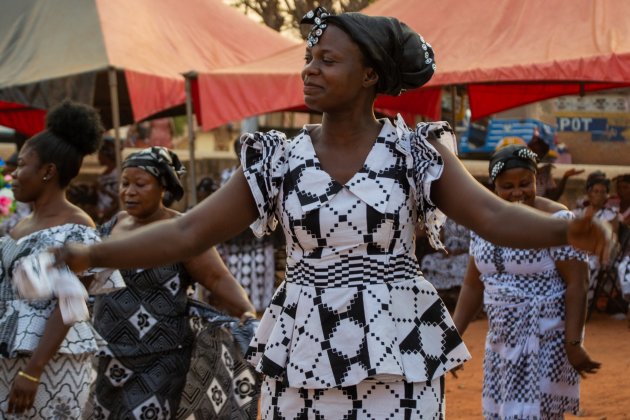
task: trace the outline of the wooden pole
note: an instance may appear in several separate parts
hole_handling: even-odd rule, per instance
[[[117,79],[117,73],[115,67],[110,67],[108,70],[108,75],[110,91],[110,98],[112,118],[112,122],[114,131],[116,167],[119,175],[121,174],[122,158],[120,136],[120,116],[119,103]]]
[[[197,204],[196,179],[195,156],[195,139],[193,113],[192,94],[192,82],[198,75],[194,72],[189,72],[184,74],[185,80],[186,106],[186,111],[188,131],[189,161],[189,195],[188,204],[190,208]]]

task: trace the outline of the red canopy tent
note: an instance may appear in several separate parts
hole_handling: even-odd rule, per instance
[[[397,16],[426,37],[435,49],[438,71],[429,85],[467,84],[473,120],[507,109],[553,97],[630,85],[630,2],[623,0],[480,0],[464,2],[453,0],[431,1],[379,0],[365,10],[367,14]]]
[[[295,42],[256,22],[219,0],[159,0],[97,0],[87,1],[65,0],[22,0],[3,4],[0,20],[0,101],[22,104],[28,107],[46,109],[66,97],[92,104],[100,109],[105,123],[110,127],[114,125],[110,111],[114,94],[119,97],[121,123],[128,123],[146,118],[173,107],[180,106],[183,112],[185,93],[181,73],[192,68],[203,71],[235,65],[262,57],[289,46]],[[24,112],[21,120],[14,120],[13,127],[24,132],[33,132],[28,125],[28,112]],[[19,110],[7,104],[15,118]]]
[[[431,115],[424,107],[435,109],[435,104],[421,100],[422,92],[430,88],[448,85],[468,85],[473,119],[517,106],[557,96],[630,85],[630,5],[627,0],[475,0],[464,2],[457,0],[379,0],[364,10],[366,14],[398,17],[420,33],[432,44],[436,53],[437,73],[427,87],[389,100],[388,109]],[[246,116],[301,105],[301,85],[298,78],[303,47],[295,47],[276,56],[241,66],[200,75],[199,79],[202,123],[207,128]],[[211,103],[213,98],[221,97],[221,104]],[[231,95],[228,86],[235,90]]]

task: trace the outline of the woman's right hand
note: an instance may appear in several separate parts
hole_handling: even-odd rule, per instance
[[[597,372],[601,365],[601,363],[592,360],[582,345],[574,345],[570,344],[565,346],[569,362],[578,372],[582,378],[586,378],[586,374],[593,374]]]
[[[603,222],[594,217],[593,210],[589,207],[583,216],[570,221],[567,233],[567,240],[570,245],[578,249],[588,252],[597,256],[603,265],[607,265],[617,244],[615,236],[609,223]]]
[[[90,257],[89,246],[76,243],[66,243],[61,247],[52,249],[51,251],[55,257],[55,265],[59,267],[60,266],[67,265],[74,273],[81,273],[92,267]]]
[[[20,415],[25,413],[32,408],[38,388],[39,383],[17,375],[14,380],[9,394],[8,407],[8,413]]]

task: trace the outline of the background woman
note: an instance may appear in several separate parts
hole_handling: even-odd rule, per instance
[[[109,220],[113,215],[117,213],[119,207],[118,196],[118,190],[120,179],[120,175],[116,165],[115,138],[108,136],[104,136],[103,143],[98,152],[98,158],[99,164],[105,166],[104,171],[97,177],[96,188],[97,201],[96,205],[97,223],[102,223]]]
[[[587,212],[603,222],[609,223],[613,232],[618,232],[619,220],[619,213],[617,207],[611,207],[607,206],[610,189],[610,181],[602,171],[596,171],[588,175],[586,182],[586,200],[583,206],[572,211],[578,217],[583,216]],[[592,254],[588,256],[588,264],[590,273],[588,281],[587,306],[589,309],[593,303],[594,296],[598,280],[602,266],[601,262],[596,255]]]
[[[484,363],[483,410],[484,418],[512,418],[563,419],[565,411],[576,415],[579,408],[579,374],[596,372],[600,364],[592,361],[583,346],[583,329],[586,312],[586,288],[588,272],[585,255],[569,246],[535,249],[516,249],[494,245],[473,233],[470,249],[470,260],[454,316],[455,325],[462,334],[484,303],[489,323]],[[493,154],[490,163],[490,178],[497,196],[509,202],[520,203],[550,214],[559,219],[573,219],[572,214],[561,204],[536,196],[536,155],[524,146],[509,146]]]
[[[421,263],[421,270],[426,279],[431,282],[451,312],[454,308],[457,300],[468,262],[468,255],[470,239],[470,231],[465,227],[456,223],[451,219],[447,219],[444,224],[441,234],[441,239],[445,247],[444,251],[431,253],[423,257]]]
[[[190,363],[193,334],[189,324],[188,309],[188,288],[197,282],[206,287],[223,306],[237,317],[255,317],[255,311],[242,289],[226,268],[213,247],[196,257],[150,269],[129,269],[121,271],[127,288],[97,297],[94,308],[94,326],[108,344],[98,362],[94,409],[96,418],[175,418]],[[183,168],[176,154],[162,147],[153,147],[130,155],[123,163],[120,188],[120,198],[124,209],[100,229],[103,236],[121,237],[141,227],[155,222],[180,217],[179,213],[164,206],[163,195],[167,190],[176,201],[182,198],[184,191],[179,176]],[[199,391],[198,399],[206,393]],[[219,348],[216,357],[221,357]],[[226,405],[227,414],[231,408]]]
[[[529,248],[556,246],[569,242],[604,255],[608,252],[607,230],[588,219],[569,222],[504,202],[480,186],[451,152],[456,140],[447,123],[421,124],[411,130],[400,120],[375,119],[373,107],[377,93],[394,94],[426,84],[435,70],[431,46],[397,19],[350,13],[334,16],[320,8],[308,13],[304,22],[314,24],[309,37],[303,72],[305,102],[311,109],[323,113],[321,124],[307,126],[290,142],[278,131],[245,135],[240,168],[228,183],[181,218],[169,220],[93,247],[67,246],[57,251],[57,257],[76,271],[90,266],[148,266],[190,257],[243,231],[249,224],[258,236],[272,232],[280,220],[287,242],[286,279],[277,290],[250,346],[250,359],[265,376],[262,393],[262,417],[282,419],[303,416],[323,419],[356,418],[443,418],[444,409],[443,374],[470,357],[434,288],[421,276],[414,253],[414,225],[423,222],[434,246],[439,246],[439,231],[443,218],[438,206],[457,222],[500,244]]]
[[[68,184],[78,173],[84,156],[98,149],[103,130],[97,112],[88,106],[65,102],[48,113],[46,130],[27,140],[19,154],[12,186],[16,200],[32,204],[32,213],[20,221],[9,234],[0,238],[1,267],[0,274],[0,417],[4,418],[11,413],[21,414],[30,419],[79,419],[87,398],[91,381],[91,356],[97,349],[94,332],[88,322],[64,325],[57,299],[32,301],[24,300],[15,295],[12,274],[21,258],[36,254],[69,241],[89,244],[99,241],[93,222],[87,214],[67,201],[65,194]]]

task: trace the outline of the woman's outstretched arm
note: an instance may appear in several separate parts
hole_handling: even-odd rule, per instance
[[[215,248],[213,247],[184,263],[186,270],[194,280],[204,286],[218,301],[220,309],[223,309],[231,315],[238,317],[245,315],[252,317],[256,317],[256,310],[248,297],[246,292],[230,272]]]
[[[444,159],[444,168],[441,178],[434,183],[431,190],[433,202],[450,218],[474,231],[485,239],[497,245],[518,248],[544,248],[569,244],[575,247],[596,254],[604,261],[608,261],[614,243],[611,229],[589,215],[569,221],[552,217],[547,214],[527,206],[510,203],[497,197],[472,177],[455,155],[439,143],[432,143]]]
[[[69,244],[54,251],[58,262],[65,263],[75,272],[81,272],[91,267],[131,268],[138,267],[151,267],[189,259],[245,230],[258,216],[256,205],[242,170],[240,168],[226,185],[181,217],[153,223],[116,238],[109,238],[101,243],[88,246],[76,244]]]

